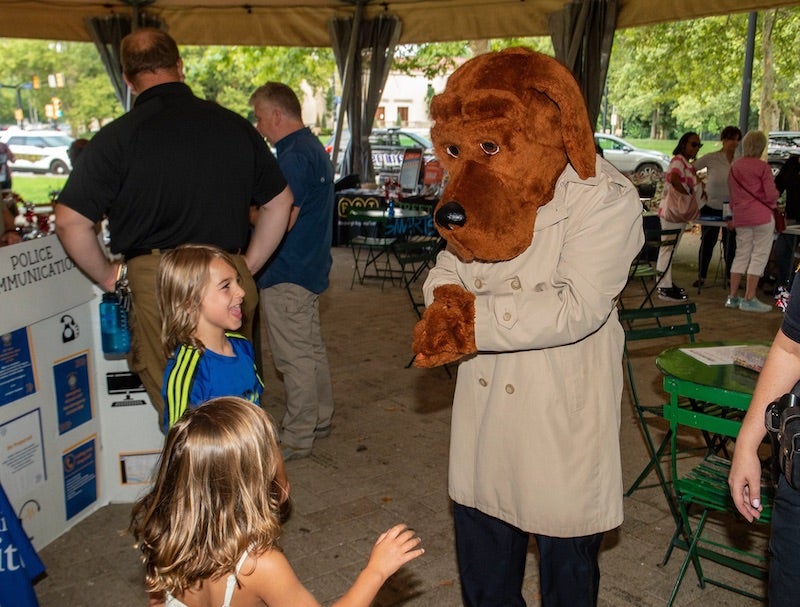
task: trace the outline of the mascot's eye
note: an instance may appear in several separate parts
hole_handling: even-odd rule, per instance
[[[450,156],[454,158],[458,158],[459,154],[459,150],[458,146],[454,145],[451,144],[446,147],[446,151]]]
[[[488,141],[486,142],[481,142],[480,146],[483,152],[487,155],[492,156],[497,154],[500,150],[499,146],[493,142]]]

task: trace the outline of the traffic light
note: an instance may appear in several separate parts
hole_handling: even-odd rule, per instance
[[[33,74],[32,79],[32,85],[34,89],[39,89],[40,87],[40,81],[38,76]]]
[[[53,109],[53,113],[55,118],[61,117],[63,115],[61,107],[61,100],[56,97],[51,98]]]

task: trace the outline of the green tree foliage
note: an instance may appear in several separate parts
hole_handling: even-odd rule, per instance
[[[101,124],[120,115],[122,110],[93,44],[0,39],[0,53],[4,59],[0,66],[0,83],[11,86],[32,82],[33,75],[38,76],[42,88],[20,90],[26,121],[38,116],[40,122],[46,122],[45,107],[54,95],[61,99],[64,116],[60,123],[68,122],[76,136],[84,135]],[[334,84],[335,62],[331,49],[263,47],[186,46],[181,48],[186,81],[198,96],[217,102],[245,116],[252,116],[248,102],[250,94],[258,86],[269,80],[280,80],[298,90],[301,82],[305,82],[315,92],[326,94]],[[17,98],[15,88],[1,88],[0,93],[0,124],[13,124]],[[64,74],[64,88],[52,89],[48,86],[48,74]]]
[[[608,92],[609,104],[621,119],[626,132],[642,137],[660,137],[673,138],[688,130],[716,135],[725,124],[738,124],[748,19],[747,13],[671,23],[617,31],[615,35],[608,78]],[[786,121],[800,120],[800,106],[797,102],[800,85],[800,60],[796,48],[800,26],[800,8],[777,10],[773,38],[773,52],[775,72],[775,99]],[[764,15],[759,15],[752,83],[750,127],[758,125],[760,87],[762,80],[761,26]]]
[[[405,45],[397,47],[394,59],[393,70],[400,73],[410,75],[420,75],[429,80],[447,75],[453,71],[466,60],[480,53],[499,50],[514,46],[525,46],[549,55],[554,56],[552,44],[548,37],[527,37],[525,38],[516,38]]]
[[[305,82],[313,91],[325,94],[332,83],[335,72],[335,61],[331,49],[320,49],[277,47],[255,47],[189,46],[181,49],[185,67],[186,80],[198,96],[215,101],[245,116],[250,115],[251,111],[248,105],[249,96],[255,88],[271,80],[283,82],[298,91],[301,83]]]
[[[59,122],[69,122],[77,134],[85,132],[91,119],[101,117],[113,117],[121,111],[115,99],[110,82],[92,44],[64,42],[49,42],[28,40],[0,39],[0,56],[4,57],[0,65],[0,82],[7,85],[31,84],[34,76],[39,77],[40,89],[21,89],[22,108],[27,121],[38,116],[39,121],[46,122],[45,105],[51,103],[52,96],[61,99],[64,116]],[[14,112],[17,106],[16,91],[4,88],[0,92],[0,124],[11,124],[15,123]],[[48,75],[57,73],[63,74],[63,88],[50,88],[48,81]]]

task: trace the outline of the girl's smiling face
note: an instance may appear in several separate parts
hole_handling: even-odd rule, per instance
[[[197,334],[202,336],[207,331],[236,331],[242,326],[242,304],[244,297],[244,291],[240,284],[240,280],[237,270],[221,259],[212,259],[209,268],[209,279],[204,291],[199,312]]]

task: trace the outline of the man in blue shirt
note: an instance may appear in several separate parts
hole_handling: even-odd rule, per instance
[[[276,368],[283,376],[286,395],[286,413],[282,421],[281,440],[284,460],[310,456],[314,439],[329,435],[334,407],[329,367],[319,321],[319,295],[327,289],[332,258],[330,254],[334,197],[334,174],[331,162],[320,141],[303,123],[300,103],[294,91],[283,83],[269,82],[253,92],[250,102],[254,109],[257,130],[276,148],[278,163],[294,196],[288,231],[279,247],[257,280],[271,351]]]

